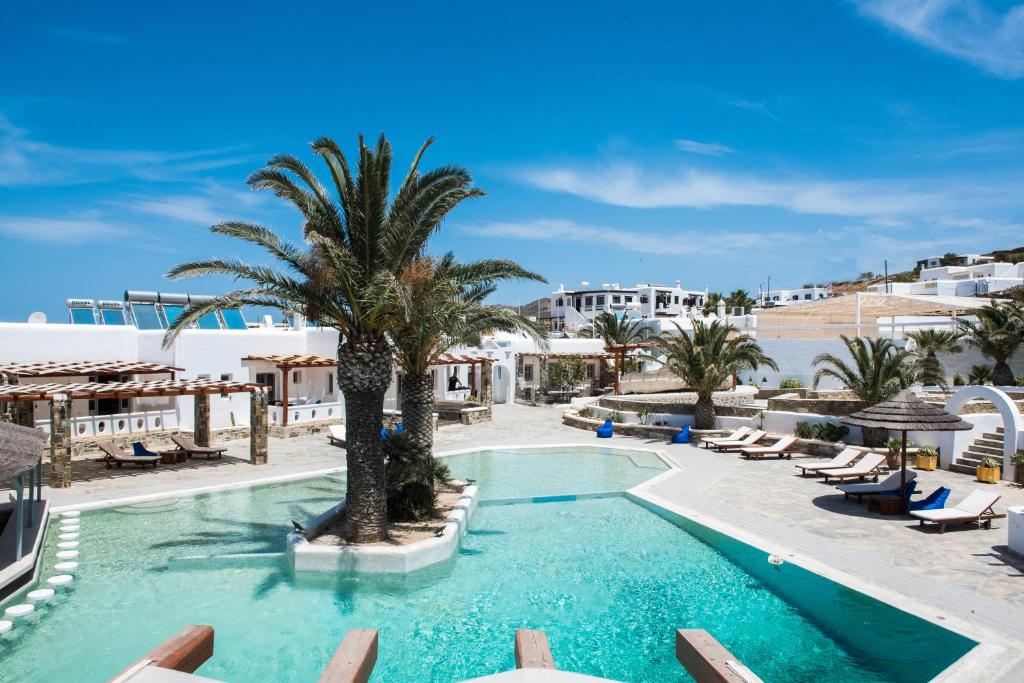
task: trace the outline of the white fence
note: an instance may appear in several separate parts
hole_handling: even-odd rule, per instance
[[[154,432],[177,429],[178,419],[175,409],[153,411],[76,417],[71,419],[71,438],[80,438],[113,436]],[[51,433],[51,420],[37,420],[34,425],[47,433]]]
[[[283,425],[284,410],[288,411],[288,425],[344,418],[344,413],[341,402],[331,402],[329,403],[320,403],[285,407],[279,406],[270,406],[268,409],[270,425]]]

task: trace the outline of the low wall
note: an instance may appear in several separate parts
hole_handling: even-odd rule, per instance
[[[755,398],[760,399],[776,398],[786,396],[790,396],[794,398],[806,398],[808,392],[807,388],[788,389],[773,389],[759,388]]]
[[[680,430],[678,426],[665,426],[645,425],[638,423],[614,423],[614,431],[621,435],[634,436],[648,438],[659,438],[667,441]],[[574,427],[591,431],[595,431],[604,423],[604,418],[598,419],[580,417],[575,409],[563,412],[563,424]]]
[[[489,406],[479,406],[481,407],[463,408],[460,412],[460,422],[465,425],[478,424],[478,423],[489,422],[492,420],[492,408]]]
[[[861,401],[857,400],[834,398],[830,399],[812,398],[768,398],[768,410],[775,411],[798,413],[810,413],[835,416],[845,416],[861,410],[865,404]]]

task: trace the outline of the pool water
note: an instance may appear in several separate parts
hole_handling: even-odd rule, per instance
[[[280,552],[292,519],[302,520],[336,502],[344,489],[343,476],[321,478],[82,513],[81,568],[73,593],[11,639],[0,642],[0,681],[103,681],[190,622],[214,625],[217,652],[197,673],[228,681],[315,681],[348,628],[369,627],[380,629],[380,654],[373,681],[455,681],[513,668],[513,633],[516,628],[545,629],[558,667],[625,681],[690,681],[674,657],[674,628],[706,628],[766,681],[927,681],[974,646],[973,642],[790,565],[771,567],[761,552],[694,526],[689,532],[621,496],[568,502],[481,506],[454,561],[405,577],[293,578]],[[634,453],[633,459],[606,450],[488,452],[453,457],[454,475],[478,479],[482,497],[507,498],[624,489],[657,473],[658,465]],[[43,576],[51,574],[55,540],[49,537]]]

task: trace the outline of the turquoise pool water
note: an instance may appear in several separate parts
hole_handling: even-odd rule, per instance
[[[705,627],[767,681],[926,681],[973,647],[972,642],[790,565],[773,569],[761,552],[692,524],[686,530],[621,497],[558,503],[482,506],[476,512],[461,551],[451,563],[406,577],[362,577],[339,580],[294,580],[282,559],[200,559],[207,554],[280,552],[291,520],[305,518],[336,502],[344,487],[340,477],[324,478],[82,513],[82,568],[73,593],[12,639],[0,643],[0,679],[7,681],[103,681],[187,623],[208,623],[216,627],[217,653],[198,673],[229,681],[314,681],[349,627],[380,628],[381,648],[374,681],[453,681],[513,668],[513,629],[525,627],[546,629],[559,667],[626,681],[688,681],[674,657],[674,628]],[[628,459],[601,451],[562,453],[482,453],[451,460],[454,474],[478,479],[483,497],[502,498],[624,489],[658,472]],[[53,539],[48,539],[47,568],[53,564]],[[548,469],[537,477],[538,459]]]

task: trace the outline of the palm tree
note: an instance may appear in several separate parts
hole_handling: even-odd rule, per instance
[[[730,312],[735,308],[742,308],[748,313],[756,303],[747,290],[737,289],[730,293],[725,299],[728,311]]]
[[[709,292],[702,307],[702,314],[707,315],[716,312],[718,302],[723,299],[722,295],[717,292]]]
[[[973,364],[968,377],[968,383],[974,385],[984,385],[992,382],[992,366],[985,364]]]
[[[542,276],[528,271],[509,260],[486,260],[460,265],[450,253],[438,258],[422,257],[410,264],[402,275],[402,282],[408,290],[408,315],[394,323],[389,332],[396,357],[404,373],[400,400],[404,430],[409,433],[416,448],[428,455],[432,452],[433,433],[434,389],[431,368],[440,355],[461,344],[479,344],[481,334],[494,331],[521,332],[543,342],[544,330],[507,307],[485,304],[484,300],[494,291],[496,282],[513,279],[524,279],[545,282]]]
[[[908,363],[910,352],[898,348],[888,338],[867,339],[858,337],[852,338],[841,336],[854,365],[828,352],[820,354],[812,361],[815,367],[821,366],[813,376],[813,388],[817,389],[821,380],[827,377],[836,379],[867,406],[875,405],[892,397],[913,383],[913,373]],[[862,428],[864,443],[869,446],[882,446],[886,442],[887,430],[883,428]]]
[[[1016,382],[1008,361],[1024,341],[1024,331],[1020,323],[1021,307],[1011,304],[1000,304],[993,301],[989,305],[976,309],[973,314],[978,318],[977,322],[961,319],[958,322],[960,330],[967,342],[978,349],[982,355],[993,360],[992,383],[999,386],[1011,386]]]
[[[912,353],[914,357],[914,366],[918,381],[928,385],[946,386],[946,373],[944,367],[937,357],[937,353],[952,354],[963,352],[963,347],[959,342],[962,334],[951,330],[922,329],[908,333],[906,337],[915,344]]]
[[[665,356],[664,360],[659,360],[668,370],[683,380],[688,388],[698,394],[695,409],[695,428],[700,429],[714,429],[716,414],[712,396],[730,377],[747,370],[757,370],[761,365],[778,371],[776,363],[768,357],[754,340],[740,332],[734,325],[715,320],[708,324],[694,319],[692,334],[688,334],[675,322],[678,335],[662,335],[652,340],[655,352]]]
[[[337,382],[344,396],[347,432],[347,490],[344,534],[349,543],[377,542],[387,538],[385,478],[380,436],[384,395],[392,379],[392,351],[385,333],[405,315],[409,299],[399,277],[421,253],[426,243],[448,213],[464,200],[482,195],[466,170],[452,165],[421,173],[418,166],[432,139],[428,139],[419,150],[393,198],[390,194],[392,149],[383,134],[372,149],[359,137],[359,158],[354,176],[336,141],[323,137],[311,143],[312,152],[326,163],[336,196],[332,196],[303,162],[290,155],[277,155],[247,180],[252,189],[269,190],[292,203],[300,211],[306,249],[283,241],[273,231],[255,224],[228,222],[210,228],[215,233],[243,240],[263,248],[283,266],[283,271],[234,259],[214,259],[181,264],[168,272],[171,279],[218,274],[228,275],[252,284],[188,309],[169,330],[164,343],[204,315],[219,308],[245,304],[299,312],[312,321],[339,330]]]
[[[636,343],[644,339],[646,328],[644,322],[639,319],[630,319],[624,317],[620,320],[615,314],[605,311],[594,318],[594,336],[602,339],[606,347]]]

